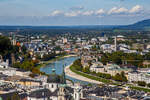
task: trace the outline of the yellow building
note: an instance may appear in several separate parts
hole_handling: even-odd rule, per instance
[[[40,83],[42,82],[33,80],[27,79],[22,79],[18,81],[17,84],[19,84],[23,86],[40,86],[42,84]]]

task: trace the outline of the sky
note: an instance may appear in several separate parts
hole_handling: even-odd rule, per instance
[[[23,25],[44,26],[57,26],[78,25],[125,25],[132,24],[138,21],[146,19],[150,19],[150,8],[149,3],[150,5],[150,0],[0,0],[0,25]]]

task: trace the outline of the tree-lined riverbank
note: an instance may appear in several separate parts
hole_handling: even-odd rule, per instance
[[[97,80],[94,80],[87,77],[85,77],[72,71],[70,68],[70,66],[73,64],[66,66],[65,68],[65,72],[67,76],[77,79],[83,81],[96,84],[101,84],[103,83]]]

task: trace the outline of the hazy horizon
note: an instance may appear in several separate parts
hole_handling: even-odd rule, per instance
[[[10,25],[37,26],[64,26],[85,25],[126,25],[135,23],[135,22],[150,18],[150,12],[149,14],[150,8],[150,1],[146,0],[54,0],[24,0],[0,0],[0,25]]]

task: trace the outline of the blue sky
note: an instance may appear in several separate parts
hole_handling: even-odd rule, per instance
[[[150,5],[150,0],[0,0],[0,25],[52,25],[82,25],[119,25],[130,24],[140,20],[146,19],[150,19],[150,8],[149,3]]]

